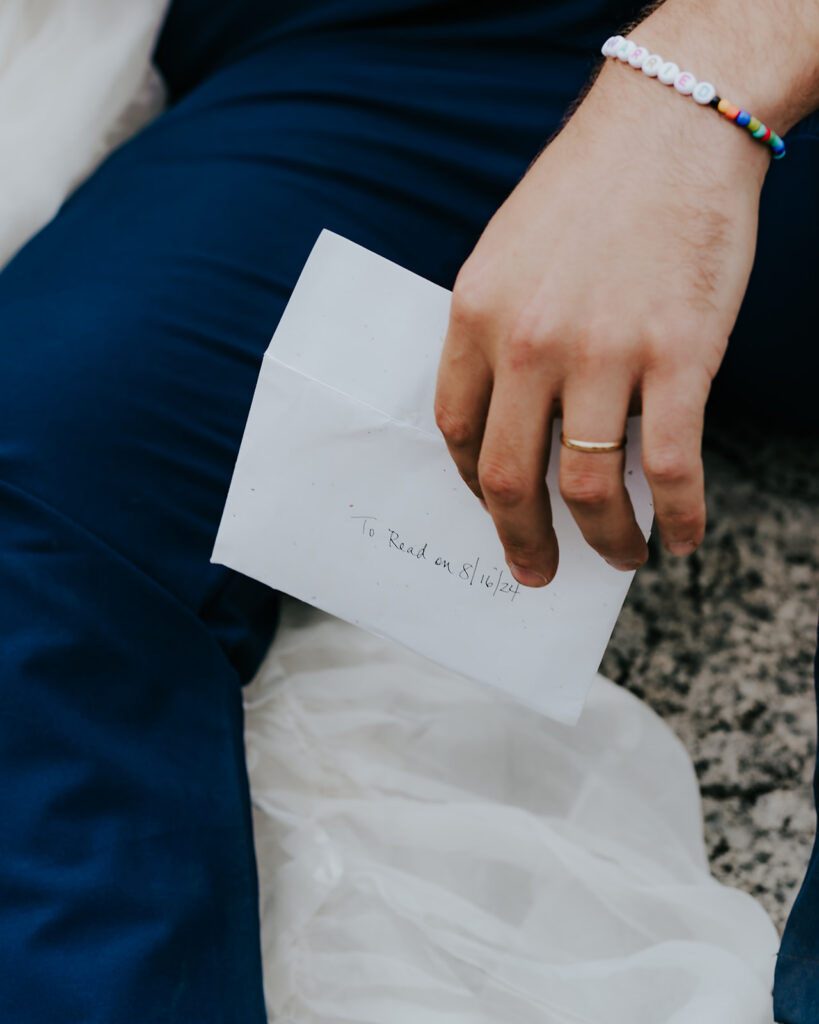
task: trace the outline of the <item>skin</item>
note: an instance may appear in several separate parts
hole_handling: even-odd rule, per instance
[[[587,441],[611,441],[623,436],[627,414],[642,411],[643,465],[654,497],[657,526],[665,548],[684,556],[701,544],[705,528],[704,482],[700,452],[705,403],[740,308],[754,257],[760,191],[771,160],[767,149],[719,115],[619,62],[608,59],[583,102],[490,221],[456,280],[436,392],[436,419],[462,477],[493,517],[511,572],[522,585],[545,586],[557,572],[558,551],[545,481],[553,416],[562,414],[565,435]],[[753,6],[753,29],[739,48],[737,27],[752,18],[748,5],[669,0],[631,34],[637,42],[691,70],[714,68],[718,93],[739,102],[781,134],[819,103],[819,3],[793,0],[785,12],[772,0]],[[624,453],[588,454],[561,447],[560,491],[588,543],[615,568],[631,571],[646,562],[647,549],[623,483]],[[772,68],[771,52],[778,45],[789,54],[788,68]]]

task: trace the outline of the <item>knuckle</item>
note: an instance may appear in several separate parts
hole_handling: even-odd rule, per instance
[[[499,460],[487,460],[479,464],[478,474],[481,490],[500,507],[516,506],[525,500],[529,489],[525,478],[519,469]]]
[[[541,341],[537,339],[534,333],[519,328],[509,337],[508,348],[508,362],[511,370],[526,370],[537,364],[541,359],[545,346]]]
[[[646,365],[649,370],[655,371],[661,368],[668,360],[669,347],[668,342],[668,334],[664,331],[659,331],[655,326],[646,329],[642,339]]]
[[[631,347],[629,341],[620,338],[621,330],[619,326],[615,329],[608,324],[597,322],[576,329],[576,334],[572,348],[573,363],[575,370],[584,375],[591,375],[599,372],[602,365],[612,364],[622,360],[629,354]]]
[[[562,361],[569,342],[568,331],[559,329],[556,322],[544,310],[543,306],[538,302],[533,302],[524,308],[511,323],[506,337],[505,350],[505,361],[512,370],[525,370],[542,365],[546,359]]]
[[[455,283],[453,290],[450,311],[450,321],[456,328],[465,332],[473,331],[483,325],[489,317],[490,307],[486,290],[476,278],[462,269]]]
[[[436,423],[442,434],[449,444],[457,448],[468,447],[476,440],[477,432],[474,422],[464,415],[455,411],[442,402],[436,401],[434,411]]]
[[[682,535],[693,538],[698,537],[704,527],[706,515],[704,507],[694,506],[694,507],[665,509],[659,510],[657,514],[667,529],[671,531],[676,535]]]
[[[672,364],[676,361],[677,353],[689,351],[692,336],[696,337],[698,330],[682,318],[664,319],[662,323],[655,323],[646,329],[642,339],[643,346],[649,363],[652,367],[660,367],[667,364]]]
[[[683,483],[691,477],[691,465],[689,460],[679,448],[670,446],[647,451],[644,457],[644,469],[649,479],[659,484],[676,484]]]
[[[568,332],[557,329],[554,323],[544,317],[542,309],[536,306],[531,306],[520,314],[512,326],[506,341],[506,361],[512,370],[526,370],[542,365],[546,360],[562,363],[569,345]]]
[[[590,508],[600,507],[610,503],[615,494],[616,484],[611,478],[586,470],[579,469],[562,472],[560,478],[560,488],[563,498],[569,505],[578,505]]]
[[[520,567],[526,569],[536,569],[543,565],[546,558],[547,552],[545,548],[513,537],[503,536],[502,540],[506,557]]]

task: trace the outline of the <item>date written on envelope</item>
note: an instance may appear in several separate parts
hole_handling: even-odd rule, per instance
[[[433,404],[437,367],[448,321],[450,292],[327,230],[320,233],[264,357],[211,560],[224,564],[373,632],[394,639],[446,667],[502,691],[505,696],[561,721],[576,722],[632,578],[608,566],[584,541],[556,488],[560,425],[554,425],[548,480],[561,558],[557,574],[550,586],[535,590],[519,586],[510,575],[491,519],[461,480],[434,421]],[[629,422],[624,476],[639,525],[647,534],[652,516],[650,493],[641,469],[639,419]]]
[[[481,563],[481,558],[478,554],[470,561],[462,561],[429,551],[429,541],[411,543],[398,531],[391,528],[379,529],[377,517],[356,515],[350,518],[361,521],[361,536],[370,540],[380,539],[386,542],[386,549],[424,562],[472,588],[477,584],[477,593],[493,597],[507,595],[512,602],[519,593],[520,585],[505,569]]]

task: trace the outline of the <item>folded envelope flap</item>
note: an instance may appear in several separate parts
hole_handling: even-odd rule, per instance
[[[265,359],[272,359],[386,414],[390,418],[438,436],[432,405],[438,364],[448,321],[451,292],[328,230],[324,229],[315,243],[268,348]],[[415,341],[410,349],[405,343],[409,332]]]

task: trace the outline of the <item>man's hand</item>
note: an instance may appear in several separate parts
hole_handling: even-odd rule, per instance
[[[738,127],[626,65],[609,60],[583,103],[490,222],[457,278],[436,395],[437,420],[464,480],[492,513],[513,574],[523,584],[542,586],[556,573],[558,557],[545,482],[552,416],[561,409],[566,436],[588,442],[613,442],[622,436],[628,411],[643,410],[643,463],[652,488],[659,531],[668,551],[686,555],[702,541],[705,522],[701,439],[704,405],[738,312],[753,261],[759,197],[771,154]],[[740,104],[781,134],[819,105],[819,4],[814,0],[666,0],[633,33],[638,42],[700,77],[712,79],[720,94]],[[590,454],[561,448],[560,489],[588,542],[616,568],[631,569],[645,562],[647,552],[623,484],[623,452]]]
[[[704,407],[712,378],[718,369],[746,287],[753,259],[759,196],[770,153],[734,125],[627,66],[610,62],[563,132],[543,152],[489,224],[457,278],[436,395],[436,418],[462,477],[492,514],[512,572],[521,583],[539,587],[556,574],[558,555],[545,482],[552,416],[561,408],[565,435],[588,442],[614,441],[623,436],[628,412],[643,409],[643,464],[653,492],[657,522],[664,545],[675,554],[688,554],[701,543],[706,522],[700,450]],[[623,452],[589,454],[561,448],[560,489],[588,543],[618,569],[635,569],[648,554],[623,484]]]

